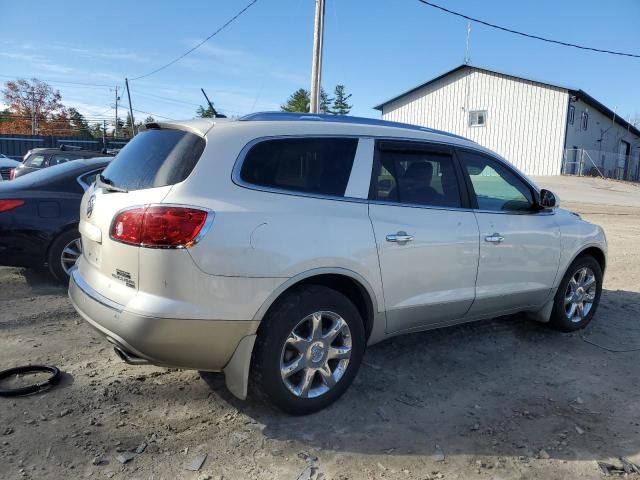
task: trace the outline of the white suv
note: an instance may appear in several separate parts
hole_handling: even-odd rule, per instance
[[[601,228],[557,207],[554,194],[541,190],[505,160],[473,142],[457,136],[425,128],[362,118],[263,112],[232,121],[202,119],[183,122],[150,124],[121,151],[82,199],[80,228],[84,252],[71,276],[69,295],[77,311],[109,340],[124,361],[223,372],[230,392],[245,399],[249,384],[264,392],[280,409],[297,414],[315,411],[338,399],[356,375],[365,347],[391,336],[523,311],[565,332],[582,328],[592,319],[599,301],[606,258],[606,239]]]

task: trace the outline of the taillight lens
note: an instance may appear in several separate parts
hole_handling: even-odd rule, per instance
[[[188,247],[192,245],[206,223],[209,213],[203,210],[188,207],[168,206],[149,206],[125,210],[117,214],[111,226],[110,236],[113,240],[128,244],[146,247],[156,247],[173,248]]]
[[[15,179],[15,175],[16,171],[15,169],[11,169],[9,173],[9,180],[11,180]]]
[[[1,200],[0,198],[0,212],[4,212],[12,210],[18,207],[23,205],[26,201],[17,199]]]

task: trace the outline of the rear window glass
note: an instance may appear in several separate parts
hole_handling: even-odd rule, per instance
[[[33,154],[27,158],[24,162],[24,165],[28,167],[37,168],[41,168],[43,165],[45,160],[45,156],[43,155],[37,154]]]
[[[241,179],[245,182],[260,186],[301,192],[337,196],[344,196],[350,175],[357,146],[357,139],[343,138],[290,138],[268,140],[257,144],[247,153],[240,174]]]
[[[104,177],[110,180],[115,186],[129,190],[137,190],[171,185],[184,181],[194,168],[204,149],[205,145],[204,139],[194,134],[185,131],[169,129],[153,129],[139,133],[121,150],[103,173]]]

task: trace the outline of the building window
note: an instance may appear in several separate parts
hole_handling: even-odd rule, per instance
[[[469,126],[475,127],[480,126],[486,126],[487,116],[487,110],[476,110],[469,112]]]
[[[581,127],[582,125],[582,130],[585,130],[585,132],[588,128],[588,118],[589,116],[587,112],[583,112],[582,115],[582,122]]]
[[[575,107],[574,105],[570,105],[569,107],[568,116],[568,122],[571,126],[572,125],[574,124],[575,116]]]

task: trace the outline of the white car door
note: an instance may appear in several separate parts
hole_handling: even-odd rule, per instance
[[[468,207],[462,172],[450,147],[419,142],[377,141],[370,197],[369,213],[375,235],[380,265],[387,316],[387,331],[394,332],[416,329],[461,318],[466,314],[473,302],[478,259],[478,228],[474,214]]]
[[[476,287],[476,298],[469,312],[470,316],[505,313],[540,306],[548,299],[558,270],[561,248],[560,230],[555,220],[554,210],[536,207],[535,192],[528,182],[506,163],[476,151],[459,149],[458,154],[466,174],[480,233],[480,254]]]

